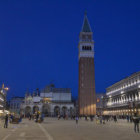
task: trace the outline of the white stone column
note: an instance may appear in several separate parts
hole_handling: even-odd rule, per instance
[[[132,101],[134,101],[134,95],[132,95]]]
[[[140,91],[138,91],[139,99],[140,101]]]
[[[126,96],[126,101],[129,102],[129,96]]]
[[[129,94],[129,101],[131,101],[131,96]]]
[[[126,103],[126,96],[124,96],[124,103]]]
[[[118,98],[118,104],[120,104],[120,98]]]
[[[123,102],[123,98],[121,96],[120,103],[121,105]]]
[[[126,98],[127,102],[129,102],[129,96],[126,96],[127,100]]]
[[[138,98],[137,94],[135,94],[135,95],[135,99],[137,102]]]

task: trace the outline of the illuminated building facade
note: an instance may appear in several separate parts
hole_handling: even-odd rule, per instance
[[[74,103],[72,102],[71,95],[71,90],[68,88],[57,88],[52,84],[45,87],[45,88],[41,90],[40,95],[39,93],[35,94],[35,93],[31,95],[32,94],[26,94],[24,103],[21,108],[22,115],[23,114],[28,115],[30,112],[30,114],[34,114],[37,111],[44,113],[45,115],[52,116],[57,116],[58,114],[63,115],[71,115],[75,113],[74,107]]]
[[[98,115],[102,115],[103,113],[103,107],[104,105],[103,98],[105,94],[103,93],[96,93],[96,114]]]
[[[140,114],[140,72],[136,72],[128,77],[112,85],[106,89],[106,97],[105,95],[103,99],[106,103],[104,113],[105,114],[109,114],[114,115],[112,114],[125,115],[132,115],[137,112],[138,113]]]
[[[20,112],[20,107],[21,105],[24,101],[24,97],[12,97],[10,101],[10,112],[12,113],[14,113],[17,114],[15,113],[19,114]]]
[[[85,13],[84,20],[84,21],[81,32],[80,33],[79,40],[80,38],[78,47],[79,49],[79,82],[78,101],[79,115],[95,115],[96,113],[96,105],[95,88],[95,83],[94,66],[94,42],[92,38],[93,38],[93,33],[90,27],[90,25],[87,18],[87,16]]]

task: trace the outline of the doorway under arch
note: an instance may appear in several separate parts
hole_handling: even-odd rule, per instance
[[[34,114],[39,111],[39,107],[38,106],[34,106],[33,109],[33,114]]]
[[[54,115],[57,116],[60,114],[60,107],[59,106],[55,106],[54,109]]]

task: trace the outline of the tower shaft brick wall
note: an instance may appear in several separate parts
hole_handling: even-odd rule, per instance
[[[95,89],[95,84],[94,67],[94,58],[90,58],[86,57],[88,58],[84,57],[86,58],[80,58],[79,63],[79,114],[82,115],[95,115],[96,113],[96,106]]]

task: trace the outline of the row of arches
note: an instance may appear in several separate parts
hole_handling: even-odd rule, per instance
[[[39,110],[39,107],[38,106],[34,106],[33,109],[29,106],[26,106],[25,111],[25,115],[31,114],[31,113],[35,114],[36,112],[41,111],[43,113],[47,115],[49,111],[49,107],[44,105],[43,107],[42,105],[42,110]]]
[[[60,107],[59,106],[55,106],[54,109],[54,115],[58,116],[57,115],[59,114],[66,115],[67,111],[68,113],[68,108],[64,106],[60,109]],[[72,106],[69,110],[69,112],[71,115],[73,111]]]
[[[31,113],[35,114],[35,112],[39,111],[46,115],[49,115],[50,111],[50,110],[49,106],[46,105],[42,106],[42,108],[40,111],[38,106],[34,106],[33,109],[29,106],[26,106],[25,111],[25,115],[27,116],[29,114],[33,114]],[[55,106],[53,110],[53,114],[56,116],[59,114],[66,115],[68,111],[68,108],[65,106],[64,105],[61,109],[59,106]],[[69,113],[72,114],[73,109],[72,106],[69,110]]]
[[[82,50],[92,50],[91,46],[84,46],[83,45]]]
[[[126,95],[122,95],[115,98],[110,98],[107,103],[107,105],[111,105],[120,104],[127,103],[131,101],[134,102],[132,101],[136,101],[140,100],[140,93],[136,92],[135,93],[131,93]]]

